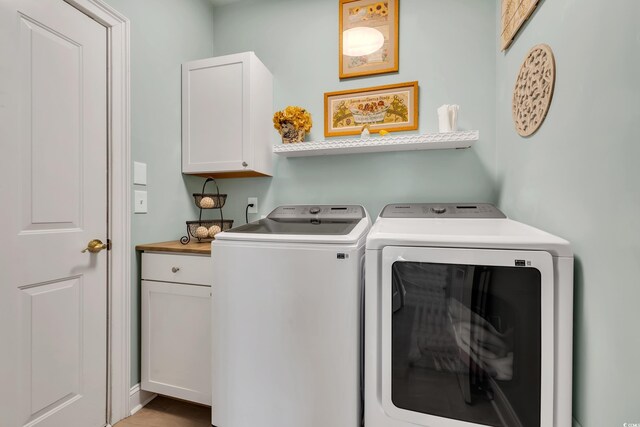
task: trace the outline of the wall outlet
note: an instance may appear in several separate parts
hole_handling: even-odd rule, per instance
[[[249,197],[248,200],[248,205],[253,204],[253,207],[249,207],[248,209],[248,213],[254,213],[252,214],[258,213],[258,198],[256,197]]]

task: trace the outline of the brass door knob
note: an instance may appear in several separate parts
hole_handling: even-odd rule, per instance
[[[93,239],[95,240],[92,240],[88,243],[86,248],[80,252],[84,253],[88,251],[91,253],[97,253],[103,250],[108,248],[107,244],[98,239]]]

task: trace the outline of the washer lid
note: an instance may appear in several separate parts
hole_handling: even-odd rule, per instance
[[[246,224],[226,231],[228,233],[261,234],[302,235],[346,235],[353,230],[360,220],[340,220],[300,219],[277,219],[265,218],[258,221]]]
[[[266,218],[237,227],[216,235],[216,240],[242,240],[316,242],[348,242],[357,240],[368,231],[370,224],[369,218],[364,208],[358,205],[291,205],[277,207]]]

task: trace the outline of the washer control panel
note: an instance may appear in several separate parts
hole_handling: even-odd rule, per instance
[[[473,203],[469,204],[439,203],[411,203],[407,204],[392,204],[385,206],[380,216],[383,218],[507,218],[501,211],[491,204],[483,203],[477,204]]]
[[[365,217],[365,212],[363,207],[358,205],[290,205],[286,206],[281,206],[272,211],[268,216],[269,219],[279,220],[286,219],[324,219],[347,220],[358,220]]]

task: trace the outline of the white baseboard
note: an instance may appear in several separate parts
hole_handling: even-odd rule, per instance
[[[129,408],[131,408],[130,415],[133,415],[141,409],[157,396],[157,394],[151,392],[145,391],[140,389],[140,385],[139,383],[131,388],[130,393],[130,401]]]

